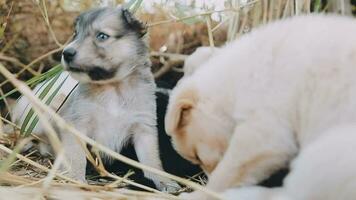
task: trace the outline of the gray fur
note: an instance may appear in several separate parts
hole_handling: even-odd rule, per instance
[[[113,73],[113,75],[106,76],[114,79],[110,81],[121,79],[135,69],[131,68],[144,68],[148,66],[144,63],[150,63],[148,55],[148,50],[145,36],[141,34],[146,30],[145,26],[137,20],[130,14],[126,11],[116,8],[99,8],[81,14],[77,19],[75,25],[76,33],[72,42],[63,50],[65,51],[70,48],[75,49],[77,53],[73,61],[68,63],[63,62],[66,69],[72,72],[74,77],[82,82],[90,82],[95,81],[106,82],[106,79],[100,80],[95,80],[95,78],[90,76],[93,72],[92,71],[99,68],[105,74]],[[100,31],[110,36],[106,41],[99,41],[96,37]]]
[[[128,140],[132,137],[139,161],[154,168],[162,169],[159,157],[156,125],[155,83],[150,69],[151,63],[149,59],[148,50],[146,39],[142,34],[146,27],[126,11],[119,8],[100,8],[80,14],[76,22],[76,34],[73,40],[64,50],[74,48],[77,52],[73,60],[69,63],[62,59],[63,64],[80,83],[77,90],[68,101],[60,112],[64,118],[90,137],[118,152]],[[85,170],[85,155],[73,137],[66,133],[61,135],[63,143],[69,151],[68,157],[73,161],[71,175],[83,181]],[[145,176],[153,180],[157,187],[162,190],[173,190],[178,189],[177,184],[172,181],[144,171]],[[96,37],[100,31],[110,36],[106,41],[99,41]]]

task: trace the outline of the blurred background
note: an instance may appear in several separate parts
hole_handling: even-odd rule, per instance
[[[217,0],[138,0],[134,1],[130,0],[125,1],[121,0],[0,0],[0,61],[10,70],[23,80],[27,80],[42,73],[58,63],[63,45],[71,39],[74,18],[82,11],[95,7],[109,5],[113,6],[124,3],[134,4],[137,16],[149,25],[150,43],[152,54],[153,70],[157,77],[173,83],[179,78],[184,57],[178,55],[190,55],[198,46],[221,46],[227,41],[237,38],[258,26],[281,18],[313,12],[329,12],[347,15],[356,14],[356,0]],[[0,93],[6,93],[12,89],[11,85],[0,74]],[[177,73],[169,75],[168,71]]]

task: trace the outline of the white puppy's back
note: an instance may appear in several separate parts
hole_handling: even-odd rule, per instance
[[[220,49],[218,54],[207,61],[203,67],[197,69],[190,79],[182,83],[180,87],[190,87],[192,81],[201,98],[215,97],[211,100],[221,105],[222,109],[230,110],[235,109],[235,118],[239,119],[252,111],[260,110],[260,108],[270,108],[273,113],[291,119],[296,112],[291,107],[298,106],[301,121],[297,121],[293,126],[299,126],[301,134],[299,139],[302,144],[314,137],[312,132],[319,133],[324,130],[324,125],[328,125],[332,121],[338,123],[356,117],[356,112],[349,107],[356,108],[356,103],[351,102],[347,99],[356,99],[356,88],[349,84],[356,82],[353,74],[356,74],[356,19],[330,15],[309,15],[283,20],[258,29],[242,38]],[[339,112],[344,112],[335,115],[335,104]],[[341,101],[346,102],[347,106],[342,107]],[[309,135],[307,139],[303,135]]]

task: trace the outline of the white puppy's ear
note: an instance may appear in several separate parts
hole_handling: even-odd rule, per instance
[[[190,90],[186,90],[179,95],[172,101],[171,100],[171,105],[169,105],[167,114],[165,120],[165,128],[168,135],[170,135],[179,132],[178,130],[184,128],[182,127],[186,126],[190,119],[192,109],[194,108],[197,102],[197,95],[195,90],[189,89]]]

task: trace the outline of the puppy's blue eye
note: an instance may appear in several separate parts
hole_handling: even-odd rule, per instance
[[[98,39],[96,40],[103,41],[107,40],[110,36],[102,32],[99,32],[96,37]]]

